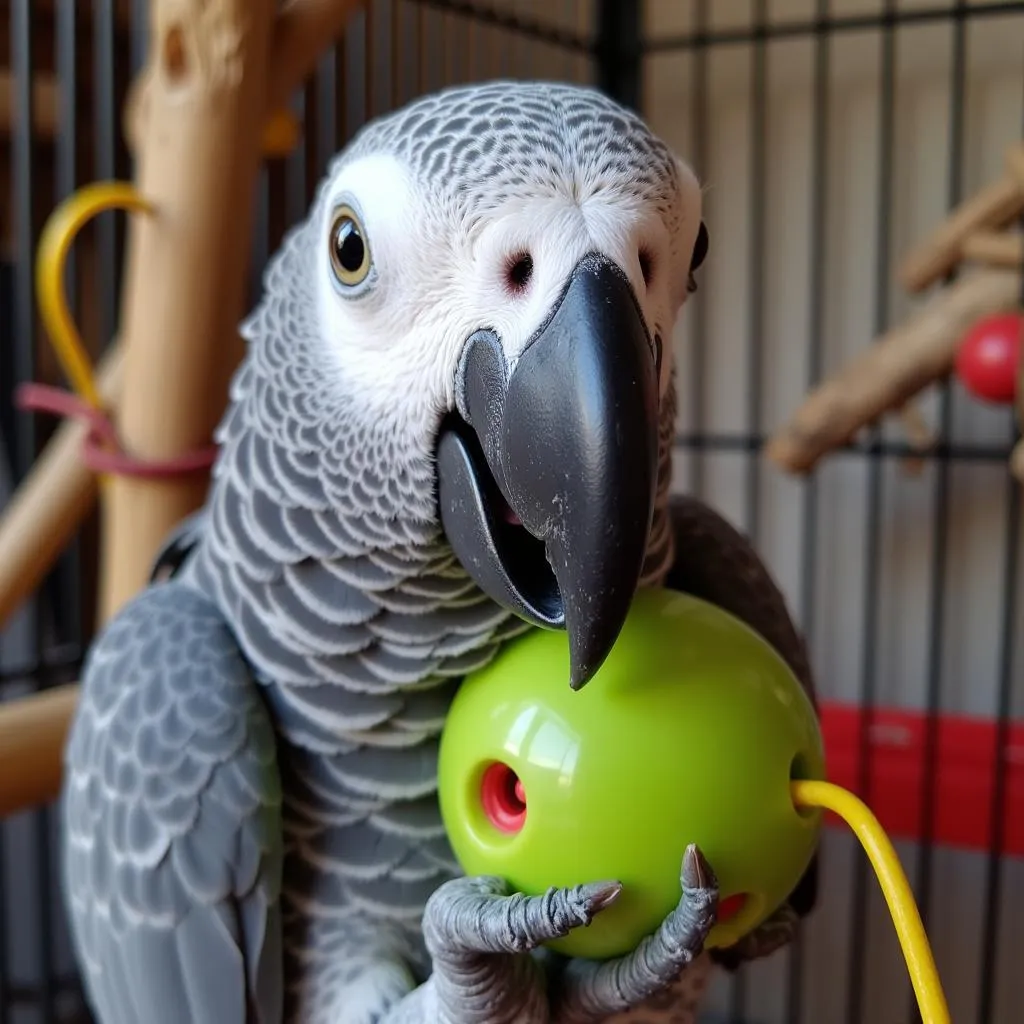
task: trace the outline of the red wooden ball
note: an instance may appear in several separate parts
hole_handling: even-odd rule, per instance
[[[966,335],[958,350],[955,367],[957,375],[964,386],[975,397],[994,403],[1013,403],[1016,393],[1022,331],[1024,327],[1024,317],[1017,313],[1009,313],[985,318],[977,322]]]

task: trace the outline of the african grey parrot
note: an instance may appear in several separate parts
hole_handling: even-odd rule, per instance
[[[616,880],[580,878],[578,887],[527,899],[497,879],[461,878],[441,825],[436,789],[437,740],[461,676],[485,664],[505,641],[533,627],[567,631],[573,688],[588,683],[616,639],[637,585],[666,584],[716,602],[760,630],[811,687],[803,644],[769,575],[745,539],[703,503],[669,496],[675,404],[670,336],[708,245],[697,178],[635,115],[589,87],[500,81],[434,93],[366,126],[331,165],[306,219],[290,232],[267,268],[263,298],[242,328],[248,347],[218,433],[220,452],[205,505],[168,540],[150,585],[107,625],[89,651],[66,755],[62,852],[66,906],[88,997],[101,1024],[539,1024],[631,1019],[688,1020],[710,967],[701,944],[717,913],[714,870],[694,846],[681,851],[680,903],[658,931],[621,961],[566,961],[539,949],[544,941],[586,924],[618,895]],[[811,870],[788,904],[730,955],[731,966],[784,944],[815,897]]]

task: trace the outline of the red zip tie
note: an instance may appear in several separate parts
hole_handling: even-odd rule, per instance
[[[19,409],[47,413],[62,418],[76,419],[85,422],[89,429],[83,444],[83,460],[87,467],[99,474],[159,480],[168,480],[209,470],[217,458],[218,448],[214,446],[165,460],[144,460],[127,455],[121,446],[114,427],[107,415],[65,390],[37,383],[20,385],[16,392],[15,403]]]

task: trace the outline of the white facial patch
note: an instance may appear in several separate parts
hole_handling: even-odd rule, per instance
[[[595,197],[578,202],[563,194],[511,202],[496,212],[474,242],[466,267],[469,303],[477,318],[499,332],[509,364],[513,366],[524,346],[548,317],[577,263],[588,253],[600,252],[618,265],[627,276],[651,330],[670,319],[671,288],[662,285],[670,270],[670,247],[667,231],[658,213],[629,198]],[[532,267],[528,282],[519,289],[510,282],[508,271],[517,259],[528,257]],[[642,250],[661,271],[650,290],[644,279],[640,257]]]
[[[492,329],[500,336],[509,366],[513,369],[524,347],[551,313],[579,260],[592,251],[605,255],[623,270],[635,293],[650,333],[663,336],[662,390],[667,386],[670,373],[672,328],[685,295],[690,259],[700,219],[700,188],[691,170],[680,162],[681,214],[667,222],[662,210],[625,182],[538,179],[535,191],[525,190],[469,217],[450,197],[431,194],[398,155],[373,151],[342,165],[323,197],[318,223],[317,294],[320,331],[340,373],[379,410],[403,409],[404,415],[428,420],[453,404],[457,363],[466,339],[476,330]],[[350,205],[359,219],[373,266],[365,285],[348,290],[334,279],[329,250],[332,221],[339,204]],[[530,260],[528,280],[517,285],[510,271],[521,258]]]

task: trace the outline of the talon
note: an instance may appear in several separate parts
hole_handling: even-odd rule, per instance
[[[622,890],[620,882],[605,881],[569,888],[552,888],[542,895],[528,897],[521,893],[508,893],[506,883],[500,879],[486,876],[454,879],[439,887],[427,903],[424,916],[424,935],[432,956],[446,956],[528,952],[553,939],[562,938],[576,927],[589,925],[596,914],[614,902]]]
[[[622,883],[614,882],[612,883],[598,883],[584,887],[584,893],[591,910],[595,914],[612,904],[622,892]]]
[[[680,871],[682,894],[678,905],[655,932],[647,937],[629,954],[610,961],[571,960],[562,974],[557,1020],[559,1024],[582,1024],[628,1010],[671,984],[702,952],[704,942],[715,921],[718,901],[718,885],[715,873],[697,846],[693,843],[685,850]]]
[[[696,844],[690,844],[685,851],[682,863],[681,876],[681,883],[685,889],[704,889],[717,888],[717,879],[711,867]]]

